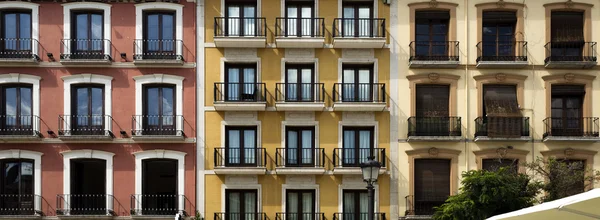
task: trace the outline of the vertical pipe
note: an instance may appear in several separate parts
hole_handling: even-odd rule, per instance
[[[465,79],[465,92],[466,102],[465,106],[467,123],[466,124],[466,137],[464,141],[465,165],[465,167],[468,171],[469,162],[468,143],[469,141],[470,129],[470,108],[469,83],[471,78],[469,75],[468,67],[469,61],[469,54],[470,50],[469,47],[470,43],[469,28],[470,27],[469,22],[469,0],[464,0],[464,22],[465,26],[464,30],[465,30],[466,43],[467,49],[466,48],[465,74],[466,78]],[[458,175],[457,173],[453,175]]]

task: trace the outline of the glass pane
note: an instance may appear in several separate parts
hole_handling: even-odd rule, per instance
[[[286,216],[291,220],[295,220],[299,218],[297,218],[297,213],[299,213],[298,200],[298,193],[294,192],[288,192],[287,197],[287,210],[286,210],[290,215]]]
[[[243,99],[248,100],[254,100],[255,98],[256,87],[255,83],[256,81],[255,76],[255,72],[254,68],[244,68],[244,76],[243,95]]]
[[[17,114],[17,88],[6,88],[5,91],[5,97],[4,95],[5,101],[5,107],[6,115],[16,116]]]
[[[313,145],[313,135],[311,130],[304,130],[301,132],[302,142],[302,148],[301,152],[302,160],[301,162],[304,164],[312,164],[313,153],[312,149]]]
[[[88,14],[80,14],[76,15],[76,39],[89,39],[88,32],[89,28],[88,23],[89,25],[88,18]]]
[[[92,34],[91,39],[102,39],[103,37],[103,16],[98,14],[92,14],[91,17],[91,32]]]
[[[92,93],[91,108],[91,114],[93,115],[92,120],[93,125],[102,125],[103,123],[103,92],[101,88],[91,88]]]
[[[288,100],[292,101],[297,100],[297,84],[295,83],[298,83],[298,70],[296,69],[288,69],[287,72],[287,88],[286,95]]]
[[[314,204],[313,197],[313,193],[311,192],[304,192],[306,193],[302,193],[302,213],[304,214],[308,214],[313,213],[313,208]],[[312,216],[309,217],[306,215],[302,215],[308,217],[310,220]],[[308,218],[303,218],[303,219],[307,219]]]
[[[166,87],[162,87],[162,111],[163,125],[173,125],[174,123],[174,117],[173,119],[174,111],[174,99],[173,101],[174,96],[174,92],[173,88]]]
[[[428,23],[418,23],[420,24],[416,24],[416,33],[417,35],[421,35],[425,36],[429,35],[429,28],[430,28]],[[419,41],[419,39],[416,40]]]
[[[146,91],[146,100],[145,100],[147,107],[146,112],[147,110],[147,115],[152,116],[158,116],[159,114],[159,103],[158,105],[159,89],[157,88],[148,88]]]
[[[78,88],[76,89],[77,97],[77,106],[76,104],[77,109],[76,114],[79,115],[86,116],[90,114],[89,107],[89,99],[88,88]]]
[[[245,213],[249,213],[245,216],[244,220],[254,220],[256,219],[256,215],[255,215],[257,207],[256,204],[256,194],[253,192],[246,192],[248,193],[244,193],[244,207]]]
[[[254,130],[244,130],[244,163],[249,164],[255,164],[256,162],[256,156],[257,152],[256,147],[256,135]]]
[[[173,15],[167,14],[163,14],[162,17],[162,39],[165,40],[170,40],[174,39],[174,20]]]
[[[353,131],[344,131],[343,138],[343,151],[342,155],[343,163],[348,164],[354,164],[356,156],[355,155],[355,132]]]
[[[227,211],[233,215],[229,217],[235,217],[232,219],[239,219],[237,215],[236,214],[240,213],[240,203],[241,205],[240,198],[240,193],[236,192],[230,192],[228,198],[227,197],[229,206],[227,207]]]
[[[358,211],[356,210],[355,209],[355,193],[349,192],[344,192],[343,199],[343,214],[344,212],[343,220],[355,220],[354,215],[352,215]]]
[[[371,148],[371,132],[362,130],[360,131],[359,132],[359,143],[360,152],[359,159],[359,163],[362,163],[367,161],[369,156],[370,156],[371,152],[370,150],[365,150]],[[375,156],[377,155],[372,155]],[[377,159],[379,158],[374,158]]]
[[[287,34],[290,35],[297,35],[297,20],[295,19],[287,19],[287,28],[286,26]],[[288,18],[297,18],[298,16],[298,10],[296,6],[289,6],[287,10],[288,15],[287,13]]]
[[[239,100],[240,98],[240,90],[239,92],[240,84],[240,74],[239,69],[235,68],[230,68],[228,69],[227,86],[227,100]]]
[[[355,96],[355,71],[352,69],[345,69],[343,73],[342,95],[342,99],[343,101],[347,100],[350,101],[354,100]]]
[[[4,37],[12,40],[9,40],[5,41],[5,49],[10,50],[16,50],[17,48],[16,44],[17,32],[16,18],[16,14],[5,14],[4,17],[4,24],[3,22],[4,28]]]
[[[287,153],[286,158],[287,156],[287,163],[290,164],[298,164],[298,157],[297,153],[298,143],[298,132],[294,130],[289,130],[287,139],[288,143],[287,147],[288,147]]]
[[[31,117],[22,117],[24,116],[32,116],[32,99],[31,88],[20,88],[20,99],[21,97],[20,104],[20,116],[23,118],[19,119],[21,120],[21,125],[31,125],[32,121]]]
[[[147,18],[147,29],[146,31],[148,40],[155,40],[159,39],[159,30],[160,32],[159,25],[159,15],[154,14],[152,15],[148,15]],[[149,44],[149,49],[150,50],[156,50],[159,48],[154,44]],[[150,46],[150,45],[154,45],[152,46]]]
[[[21,177],[20,175],[21,188],[20,192],[22,195],[33,194],[33,183],[34,179],[33,174],[33,163],[29,162],[21,162]],[[29,198],[25,198],[23,199],[27,199]]]
[[[31,38],[31,16],[30,14],[22,13],[21,15],[20,13],[19,31],[20,37],[21,39],[26,38]]]
[[[312,91],[313,93],[312,78],[313,78],[312,69],[301,69],[301,83],[303,83],[301,89],[302,100],[307,101],[308,101],[312,100]]]
[[[360,220],[367,220],[368,218],[368,214],[367,216],[368,210],[368,194],[365,192],[360,192],[359,195],[359,205],[360,211],[359,209],[360,215]]]
[[[227,154],[228,162],[231,163],[236,164],[240,163],[241,152],[240,145],[240,131],[238,130],[229,130],[228,133],[228,151],[227,149],[228,156]]]
[[[255,7],[253,6],[245,6],[243,11],[244,15],[244,35],[251,36],[255,35],[257,30],[256,29],[257,21],[255,17]]]
[[[229,35],[236,36],[240,35],[239,34],[239,30],[240,26],[239,22],[240,12],[240,7],[236,6],[229,6],[228,9],[228,15],[229,17],[227,22],[228,28],[227,30]]]
[[[370,75],[370,70],[366,69],[361,69],[358,71],[359,95],[359,100],[357,101],[366,101],[370,100],[371,90],[372,86],[370,83],[370,79],[371,73]]]
[[[5,164],[4,162],[3,173],[3,177],[4,183],[3,181],[4,189],[3,194],[19,194],[19,187],[20,183],[19,172],[20,170],[19,163],[15,162],[6,162]]]

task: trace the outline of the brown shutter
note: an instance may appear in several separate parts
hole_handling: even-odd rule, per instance
[[[416,112],[415,116],[420,117],[449,117],[449,85],[416,85]]]
[[[415,159],[414,181],[415,201],[444,201],[450,194],[450,159]]]
[[[551,42],[573,42],[584,41],[583,30],[583,22],[584,24],[583,12],[569,11],[553,11],[551,14]]]

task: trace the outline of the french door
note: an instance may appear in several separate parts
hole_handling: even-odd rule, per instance
[[[343,67],[342,86],[342,101],[347,102],[373,102],[373,82],[372,65],[347,65]]]
[[[226,162],[226,166],[256,166],[258,161],[257,157],[259,157],[258,153],[256,135],[257,135],[257,131],[256,127],[226,127],[226,156],[225,154]]]
[[[259,94],[258,92],[256,74],[256,64],[231,64],[226,67],[226,76],[225,74],[226,86],[225,93],[226,101],[258,101]]]
[[[174,114],[175,110],[175,88],[171,85],[149,85],[144,87],[144,107],[143,129],[145,135],[171,135],[175,134],[176,119]]]
[[[286,1],[286,22],[285,33],[287,37],[295,36],[298,37],[307,37],[314,36],[314,32],[317,26],[313,18],[313,10],[314,2],[310,1]]]
[[[301,65],[286,65],[286,76],[285,81],[286,91],[285,95],[286,101],[314,101],[315,88],[314,83],[314,65],[310,64],[305,64]]]
[[[344,37],[373,37],[373,26],[372,22],[373,14],[373,9],[372,2],[344,2],[343,9],[343,16],[342,25],[341,29]]]
[[[258,212],[257,200],[258,200],[257,194],[257,190],[248,190],[226,189],[226,220],[259,220],[261,219]]]
[[[104,126],[105,122],[104,113],[104,90],[103,85],[78,85],[72,87],[72,108],[71,110],[73,114],[70,121],[71,131],[71,135],[104,135]]]
[[[228,36],[255,36],[260,33],[258,33],[258,23],[256,6],[256,2],[248,1],[241,1],[237,2],[232,2],[227,4],[226,14],[227,20],[225,29]]]
[[[315,127],[286,127],[286,166],[314,166],[315,162],[314,135]]]
[[[367,161],[369,156],[375,156],[375,160],[379,159],[377,154],[373,148],[373,127],[343,127],[343,140],[342,165],[351,167],[354,166],[358,166],[362,163]]]
[[[583,86],[575,85],[552,85],[551,112],[552,116],[551,126],[553,136],[582,136],[584,133],[583,108],[582,108],[585,91]]]
[[[286,190],[286,220],[315,220],[315,190]]]
[[[343,190],[343,220],[368,220],[368,192],[365,190]]]

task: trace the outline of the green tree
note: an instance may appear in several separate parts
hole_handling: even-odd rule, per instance
[[[432,219],[439,220],[479,220],[496,215],[517,210],[531,206],[536,202],[536,196],[540,190],[540,184],[532,180],[528,175],[522,174],[516,174],[509,169],[505,168],[501,168],[495,171],[473,170],[462,173],[462,186],[459,194],[449,197],[444,204],[437,208]]]

